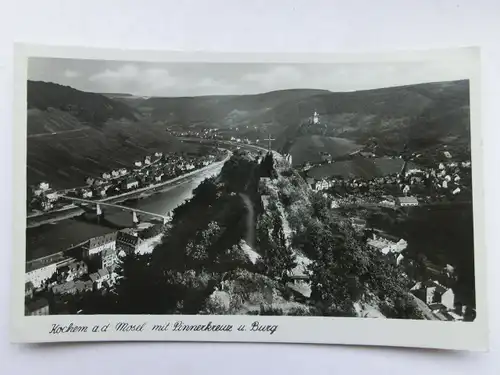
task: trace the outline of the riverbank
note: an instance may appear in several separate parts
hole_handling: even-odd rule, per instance
[[[119,203],[134,199],[140,199],[144,193],[149,193],[148,196],[161,192],[166,188],[177,183],[179,184],[197,174],[203,173],[211,169],[216,169],[220,167],[230,158],[231,154],[229,151],[228,155],[221,161],[216,162],[204,167],[187,173],[169,180],[125,193],[118,196],[114,196],[105,198],[99,201],[109,203]],[[66,207],[55,211],[43,213],[38,213],[27,217],[27,228],[32,228],[47,224],[55,223],[55,222],[68,219],[81,215],[86,211],[75,205],[69,205]]]

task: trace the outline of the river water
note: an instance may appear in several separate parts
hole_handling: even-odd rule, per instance
[[[90,238],[116,231],[122,228],[133,226],[132,216],[131,212],[120,211],[113,209],[104,210],[104,219],[98,219],[94,213],[85,214],[81,216],[32,228],[26,229],[26,261],[46,256],[61,251],[78,244]],[[165,215],[191,197],[194,189],[205,179],[220,173],[223,163],[216,163],[213,167],[194,175],[149,196],[119,204],[137,208],[144,211]],[[144,216],[143,220],[152,220]]]

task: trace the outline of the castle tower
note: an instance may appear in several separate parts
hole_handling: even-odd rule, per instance
[[[315,111],[313,115],[313,123],[314,125],[319,124],[320,120],[319,119],[319,114]]]

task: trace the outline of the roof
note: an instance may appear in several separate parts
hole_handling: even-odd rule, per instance
[[[398,197],[399,202],[402,203],[413,204],[418,203],[418,201],[415,197],[409,196],[411,197]]]
[[[356,224],[363,225],[367,224],[366,223],[366,220],[362,219],[363,218],[353,217],[355,218],[351,218],[351,221]]]
[[[287,286],[294,291],[298,293],[307,298],[310,298],[311,294],[311,288],[309,284],[304,282],[300,282],[298,283],[288,283]]]
[[[92,238],[88,241],[88,245],[90,249],[91,248],[97,247],[106,243],[108,243],[112,242],[116,240],[117,234],[116,232],[112,232],[104,235]]]
[[[26,272],[30,272],[47,266],[58,262],[64,259],[64,254],[61,252],[59,252],[45,257],[36,259],[28,262],[26,262]]]
[[[106,269],[100,269],[98,272],[98,273],[101,278],[105,277],[109,275],[109,271]]]
[[[89,277],[92,282],[96,282],[99,278],[99,274],[97,273],[93,273],[89,275]]]
[[[121,230],[117,233],[121,234],[119,233],[129,234],[135,236],[135,234],[138,232],[133,228],[126,228]]]
[[[106,249],[102,252],[102,257],[112,256],[116,255],[116,251],[110,248]]]
[[[63,284],[55,285],[53,288],[53,292],[56,293],[66,293],[71,291],[76,288],[76,285],[74,281],[70,281]]]
[[[26,309],[31,312],[38,310],[45,307],[49,305],[49,303],[47,299],[43,298],[38,298],[40,299],[34,300],[26,304]]]
[[[93,288],[93,284],[92,281],[88,280],[87,281],[79,280],[77,282],[76,280],[75,286],[78,292],[82,292],[86,290],[91,289]]]
[[[391,245],[383,241],[381,241],[377,239],[370,239],[372,238],[368,239],[367,244],[376,248],[381,251],[382,251],[387,248]],[[387,252],[389,251],[388,249]]]
[[[448,289],[442,285],[433,280],[429,280],[423,283],[423,287],[428,288],[432,288],[432,287],[436,288],[435,291],[436,292],[441,294],[445,293]]]
[[[85,283],[83,281],[79,280],[75,282],[75,286],[78,292],[81,292],[85,290]]]

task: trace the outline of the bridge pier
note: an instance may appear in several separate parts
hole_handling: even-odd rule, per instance
[[[97,204],[96,207],[96,212],[98,216],[101,216],[103,214],[100,204]]]
[[[138,224],[139,222],[139,218],[138,220],[137,214],[134,210],[132,213],[133,219],[134,224]]]

